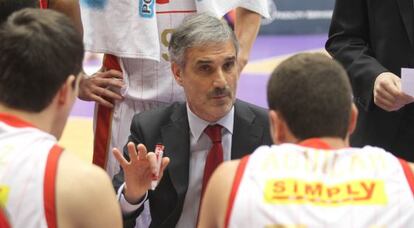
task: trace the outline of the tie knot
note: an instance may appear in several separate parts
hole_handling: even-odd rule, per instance
[[[212,141],[214,143],[221,143],[222,135],[221,137],[221,132],[222,126],[218,124],[214,124],[216,125],[208,125],[205,129],[204,131],[209,137]]]

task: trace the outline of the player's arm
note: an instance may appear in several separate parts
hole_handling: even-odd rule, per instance
[[[70,153],[62,153],[58,168],[56,199],[57,205],[58,227],[89,227],[112,228],[122,227],[121,211],[108,176],[104,171],[98,167],[82,161]]]
[[[109,70],[105,69],[97,72],[90,76],[83,71],[81,73],[82,79],[80,84],[80,88],[78,97],[83,100],[90,101],[94,101],[104,106],[112,108],[115,100],[122,100],[122,96],[119,92],[124,84],[122,81],[123,77],[121,72],[114,70]],[[56,10],[65,14],[71,18],[80,34],[83,35],[83,28],[81,20],[80,11],[79,0],[49,0],[49,8]]]
[[[70,17],[73,22],[75,25],[77,30],[82,34],[83,34],[83,28],[82,26],[80,13],[79,0],[49,0],[49,8],[63,13],[69,17]]]
[[[370,40],[370,23],[367,14],[368,10],[367,5],[367,1],[357,0],[336,0],[329,32],[329,37],[325,45],[326,49],[330,55],[342,64],[347,71],[354,90],[354,96],[356,100],[364,109],[368,110],[372,103],[373,99],[374,84],[377,78],[380,74],[388,71],[375,57]]]
[[[231,190],[233,183],[235,174],[240,160],[235,160],[233,161],[226,162],[219,166],[212,176],[208,183],[207,187],[202,203],[200,213],[200,218],[198,226],[200,228],[209,228],[224,227],[226,214]]]
[[[247,64],[251,49],[257,36],[260,26],[261,19],[261,15],[257,13],[241,7],[236,8],[236,16],[234,28],[237,39],[238,38],[240,45],[240,52],[238,58],[239,71],[241,72],[245,66]]]

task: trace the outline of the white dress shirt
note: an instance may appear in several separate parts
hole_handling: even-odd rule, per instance
[[[200,198],[205,164],[208,153],[212,146],[212,142],[208,135],[204,133],[204,129],[209,125],[219,124],[223,126],[222,131],[223,160],[226,161],[231,159],[231,149],[234,119],[234,106],[228,114],[215,123],[210,123],[201,119],[192,112],[187,105],[187,112],[190,130],[190,159],[189,182],[188,189],[185,198],[182,213],[176,227],[183,228],[196,227],[196,225],[199,209]]]
[[[193,113],[187,105],[187,113],[190,131],[190,155],[189,178],[189,186],[184,201],[183,210],[180,218],[176,226],[178,228],[187,228],[196,227],[197,220],[199,209],[200,199],[205,162],[209,151],[212,146],[212,142],[206,133],[204,133],[204,129],[209,125],[219,124],[223,126],[222,131],[223,160],[227,161],[231,159],[231,150],[234,121],[234,105],[228,114],[215,123],[210,123],[201,119]],[[126,201],[122,193],[123,189],[123,184],[118,191],[119,200],[121,205],[122,212],[125,214],[130,213],[136,210],[141,206],[143,202],[133,205]],[[172,156],[170,159],[174,159]]]

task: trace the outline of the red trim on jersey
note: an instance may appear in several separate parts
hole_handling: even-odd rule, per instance
[[[47,9],[48,7],[48,0],[39,0],[39,4],[41,9]]]
[[[106,169],[107,160],[108,156],[108,151],[110,143],[113,109],[101,105],[97,105],[96,126],[94,137],[94,144],[93,159],[92,158],[93,164]],[[104,58],[103,63],[105,70],[109,70],[114,69],[120,71],[122,71],[116,56],[108,54],[105,54]]]
[[[8,221],[7,216],[5,214],[4,209],[0,209],[0,228],[9,228],[11,227],[9,222]]]
[[[63,149],[57,145],[54,145],[50,151],[48,156],[45,170],[44,183],[44,204],[46,220],[49,228],[56,228],[57,226],[56,200],[56,181],[58,162],[59,158],[63,151]]]
[[[237,194],[238,189],[242,179],[246,166],[250,156],[248,155],[241,159],[237,168],[234,179],[229,198],[228,202],[228,206],[226,211],[224,227],[227,228],[229,224],[230,220],[231,213],[234,205],[234,201]]]
[[[155,13],[160,14],[168,14],[183,13],[194,13],[198,11],[194,10],[172,10],[170,11],[158,11]]]
[[[322,140],[318,138],[309,138],[311,139],[307,139],[300,142],[299,145],[303,146],[308,147],[319,149],[324,149],[328,150],[333,148],[328,144]]]
[[[10,126],[18,128],[29,127],[35,127],[32,124],[16,116],[5,113],[0,113],[0,122],[3,122]]]
[[[399,161],[402,167],[408,183],[413,194],[414,197],[414,175],[407,161],[404,160],[399,158]]]
[[[159,4],[167,4],[171,1],[169,0],[156,0],[156,3]]]

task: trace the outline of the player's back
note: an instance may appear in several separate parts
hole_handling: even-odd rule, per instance
[[[243,172],[240,167],[235,176],[242,174],[240,185],[231,191],[236,191],[234,200],[230,195],[230,201],[233,206],[229,219],[229,227],[342,227],[414,227],[414,206],[413,193],[409,183],[407,177],[413,181],[408,165],[381,149],[372,147],[356,148],[347,148],[336,150],[329,150],[326,144],[319,140],[312,140],[305,143],[307,147],[291,144],[284,144],[279,146],[261,147],[249,157],[240,163],[248,162]]]
[[[113,188],[107,175],[102,169],[82,161],[70,153],[62,152],[62,148],[56,145],[55,137],[38,129],[30,124],[18,118],[5,114],[0,114],[0,204],[3,208],[11,226],[16,228],[47,227],[102,227],[113,228],[122,226],[121,212]]]
[[[15,117],[3,114],[0,114],[0,202],[8,215],[12,227],[47,227],[49,222],[55,219],[55,187],[56,165],[62,149],[56,145],[56,139],[52,135],[45,133],[26,122]],[[47,169],[49,175],[45,175]]]

